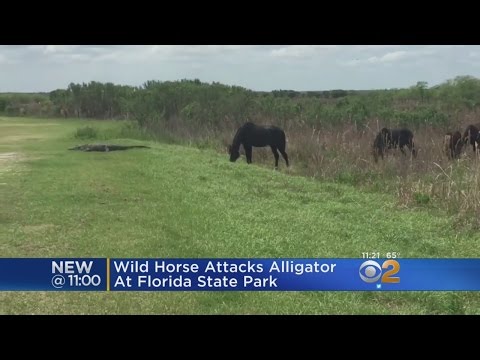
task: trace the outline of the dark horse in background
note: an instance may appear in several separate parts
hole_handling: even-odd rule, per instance
[[[467,147],[469,142],[472,147],[474,153],[475,152],[476,152],[477,147],[476,143],[480,141],[480,133],[479,128],[480,130],[480,124],[475,124],[477,125],[469,125],[466,129],[463,135],[463,142]]]
[[[286,137],[285,133],[281,128],[274,126],[260,126],[250,122],[246,122],[237,130],[232,143],[229,147],[230,161],[235,162],[240,156],[239,148],[242,144],[245,151],[247,162],[248,164],[252,163],[252,147],[263,147],[270,146],[275,158],[275,167],[277,170],[279,157],[278,151],[280,152],[285,160],[287,167],[289,166],[288,156],[285,151],[286,145]]]
[[[451,159],[459,158],[461,154],[464,143],[462,140],[462,136],[460,132],[459,131],[455,131],[453,132],[449,132],[445,134],[444,141],[444,150],[448,158]]]
[[[417,154],[414,144],[413,140],[414,136],[412,131],[406,128],[397,129],[393,129],[383,128],[377,135],[374,141],[373,146],[373,150],[375,162],[377,162],[380,155],[382,160],[387,149],[393,149],[400,148],[401,152],[405,155],[407,154],[404,149],[405,145],[410,151],[415,158]]]

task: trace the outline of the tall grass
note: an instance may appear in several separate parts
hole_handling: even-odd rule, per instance
[[[476,156],[471,147],[466,147],[458,160],[450,160],[445,154],[443,142],[446,129],[428,125],[414,130],[414,140],[418,155],[415,159],[407,151],[405,156],[397,149],[388,150],[384,159],[375,163],[372,152],[372,145],[374,137],[381,127],[390,125],[373,121],[360,126],[353,124],[340,125],[335,128],[318,128],[305,124],[286,123],[285,128],[287,135],[287,152],[291,161],[291,168],[287,170],[292,174],[354,185],[366,191],[378,191],[396,195],[400,207],[420,207],[427,206],[440,209],[454,215],[459,226],[480,229],[480,159]],[[226,148],[233,138],[237,126],[233,123],[224,123],[222,129],[213,126],[196,128],[189,126],[179,121],[168,124],[164,123],[148,127],[149,132],[156,133],[157,138],[167,137],[171,140],[198,147],[213,147],[227,156]],[[253,163],[273,168],[274,160],[270,148],[253,148]],[[456,125],[456,129],[463,130],[467,123]],[[286,165],[280,157],[280,168]],[[243,156],[238,161],[245,161]]]

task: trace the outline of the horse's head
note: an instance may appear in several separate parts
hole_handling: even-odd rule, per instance
[[[229,145],[228,148],[228,152],[230,155],[230,160],[231,162],[235,162],[240,156],[239,150],[237,148],[236,150],[231,146],[233,145]]]
[[[392,133],[390,129],[386,128],[382,128],[380,132],[381,133],[383,138],[386,143],[388,143],[392,142]]]

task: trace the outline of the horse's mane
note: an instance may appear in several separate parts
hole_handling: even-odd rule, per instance
[[[232,149],[236,149],[239,148],[240,144],[240,136],[242,128],[241,126],[236,132],[232,141],[232,146],[231,144]]]
[[[250,122],[247,122],[245,123],[237,129],[237,130],[232,141],[232,149],[237,149],[240,147],[242,134],[247,126],[254,126],[256,125]]]

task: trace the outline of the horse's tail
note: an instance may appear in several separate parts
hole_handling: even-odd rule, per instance
[[[413,156],[413,157],[417,157],[417,150],[415,146],[415,144],[414,137],[412,136],[410,141],[411,143],[411,152]]]
[[[282,130],[282,134],[283,140],[285,144],[285,146],[288,142],[288,138],[285,132],[285,131]]]

